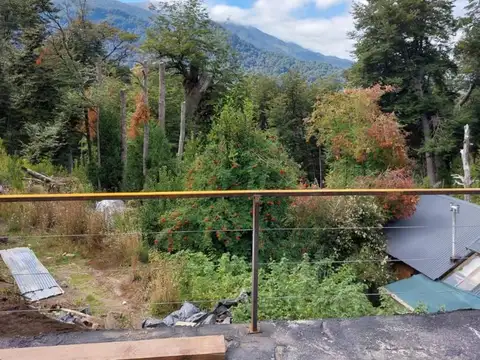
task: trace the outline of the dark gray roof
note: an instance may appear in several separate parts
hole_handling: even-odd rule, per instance
[[[480,253],[480,239],[479,239],[472,244],[468,246],[468,249],[473,251],[477,253]]]
[[[420,197],[415,214],[411,218],[398,221],[385,230],[387,237],[387,253],[393,257],[402,261],[421,273],[434,280],[439,278],[455,266],[450,260],[452,245],[452,214],[450,210],[450,203],[460,204],[460,211],[457,217],[456,255],[462,257],[468,255],[471,251],[466,249],[480,238],[480,206],[447,196],[439,195],[425,195]]]

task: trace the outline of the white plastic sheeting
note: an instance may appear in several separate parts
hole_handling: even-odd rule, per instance
[[[102,212],[104,215],[106,222],[111,225],[113,220],[113,216],[116,214],[120,214],[124,212],[126,208],[125,203],[121,200],[102,200],[104,201],[97,202],[96,205],[96,211],[98,212]]]

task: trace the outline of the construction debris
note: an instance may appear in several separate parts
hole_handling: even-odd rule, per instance
[[[60,295],[62,295],[64,292],[49,272],[37,258],[31,249],[27,248],[12,248],[14,249],[1,250],[0,254],[3,260],[9,269],[20,291],[20,295],[28,301],[36,301]]]
[[[71,324],[79,325],[87,329],[95,330],[100,328],[100,321],[94,317],[85,313],[74,310],[62,308],[57,309],[52,312],[56,319],[64,323]]]
[[[231,324],[232,320],[232,315],[230,311],[231,307],[236,306],[241,303],[247,302],[249,296],[247,292],[243,291],[236,299],[230,300],[220,300],[211,312],[202,311],[193,304],[189,302],[185,302],[180,309],[170,314],[162,320],[153,318],[150,318],[143,321],[142,328],[154,328],[168,326],[195,326],[219,324]]]

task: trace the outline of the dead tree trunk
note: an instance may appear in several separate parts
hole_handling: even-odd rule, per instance
[[[100,140],[100,106],[97,106],[96,111],[96,128],[97,148],[97,156],[98,166],[100,169],[101,165],[101,161]],[[100,86],[102,82],[102,75],[101,66],[100,62],[97,62],[96,66],[97,74],[97,81]]]
[[[186,127],[186,103],[182,101],[181,109],[180,130],[179,143],[177,156],[181,159],[183,156],[184,146]]]
[[[188,119],[192,118],[199,105],[201,100],[205,93],[208,89],[211,83],[212,79],[210,75],[205,74],[200,77],[198,81],[192,81],[188,80],[184,81],[184,92],[186,107],[185,112],[187,120]]]
[[[143,176],[145,177],[147,174],[147,162],[149,146],[149,119],[147,118],[144,123],[144,130],[143,153]],[[148,94],[148,68],[146,62],[143,65],[143,92],[144,102],[148,112],[149,107]]]
[[[439,174],[441,174],[443,162],[442,157],[437,153],[435,153],[433,158],[434,160],[435,170],[436,180],[438,181],[439,179]],[[433,132],[435,135],[435,133],[440,127],[440,123],[441,119],[439,115],[437,114],[433,116],[432,115],[431,121],[433,128]],[[437,183],[438,186],[438,182]]]
[[[322,146],[319,146],[319,188],[322,189],[323,187],[323,161]]]
[[[461,155],[464,173],[463,184],[464,182],[464,188],[470,188],[472,183],[470,167],[469,159],[470,155],[470,134],[469,125],[467,124],[464,128],[464,136],[463,149],[460,151]],[[465,201],[471,201],[470,195],[466,194],[464,196]]]
[[[425,154],[427,173],[431,187],[434,187],[436,184],[436,170],[433,156],[430,151],[426,151]],[[424,97],[425,68],[420,68],[413,84],[417,95],[421,99],[425,98]],[[427,147],[431,139],[431,127],[430,120],[427,114],[423,114],[421,119],[424,139],[424,145]]]
[[[123,184],[125,185],[126,178],[127,160],[127,131],[126,126],[127,128],[126,119],[126,101],[125,92],[122,88],[120,91],[121,113],[120,122],[121,120],[121,159],[123,166]]]
[[[86,135],[87,147],[88,159],[88,163],[91,164],[92,160],[92,144],[91,139],[90,124],[88,114],[88,109],[85,108],[84,111],[84,123]]]
[[[165,131],[165,117],[166,109],[165,111],[166,101],[166,94],[165,63],[161,62],[159,66],[159,90],[158,113],[158,119],[160,127]]]
[[[427,151],[425,153],[427,171],[427,175],[431,186],[434,187],[436,183],[436,171],[434,161],[431,152]],[[422,124],[424,136],[425,144],[426,146],[430,142],[431,138],[431,130],[429,120],[427,116],[423,114],[422,119]]]
[[[101,153],[100,132],[100,106],[98,105],[96,109],[96,133],[97,151],[97,155],[98,169],[102,168],[101,167]],[[100,86],[102,82],[102,76],[101,63],[97,62],[96,66],[97,74],[97,81]],[[101,188],[100,174],[98,170],[97,175],[98,188],[101,189]]]
[[[54,183],[54,180],[50,177],[44,175],[28,168],[22,166],[21,169],[28,174],[34,178],[46,183]]]

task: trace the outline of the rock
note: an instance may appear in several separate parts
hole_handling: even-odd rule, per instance
[[[127,301],[123,301],[122,303],[123,305],[127,305]]]
[[[8,244],[8,237],[6,236],[0,236],[0,244]]]

